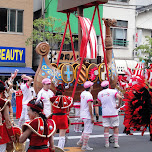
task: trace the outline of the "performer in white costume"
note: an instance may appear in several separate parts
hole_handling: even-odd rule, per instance
[[[79,141],[77,143],[78,146],[82,146],[81,149],[82,150],[93,150],[93,148],[90,148],[88,145],[88,143],[89,137],[92,132],[93,127],[94,123],[93,110],[93,97],[91,93],[91,90],[93,90],[93,82],[89,81],[86,81],[84,84],[84,86],[85,90],[81,93],[80,98],[81,102],[80,107],[80,119],[81,117],[84,123],[84,130]],[[101,105],[99,101],[99,106]]]
[[[105,146],[106,148],[109,147],[109,127],[113,127],[115,143],[114,142],[114,147],[116,148],[121,147],[118,145],[118,141],[119,127],[118,129],[119,124],[118,107],[119,109],[122,99],[122,98],[115,89],[109,89],[109,81],[103,81],[101,84],[101,86],[103,90],[98,93],[98,100],[101,101],[102,107],[102,113],[104,130]],[[116,105],[116,98],[120,99],[118,105]]]
[[[29,118],[27,114],[27,106],[28,102],[32,99],[32,95],[30,90],[30,86],[33,80],[34,79],[30,77],[25,75],[24,73],[21,77],[23,80],[23,82],[20,87],[22,91],[23,95],[22,104],[22,111],[21,116],[18,123],[19,127],[21,127],[24,122],[24,121],[28,121],[29,119]]]
[[[44,105],[44,113],[46,116],[47,117],[52,113],[51,108],[50,98],[54,96],[54,93],[50,90],[51,80],[48,78],[44,78],[42,81],[43,87],[39,92],[37,96],[37,99],[41,99],[43,101]]]

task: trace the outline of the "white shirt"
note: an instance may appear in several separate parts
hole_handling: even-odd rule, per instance
[[[29,87],[27,83],[24,84],[23,82],[20,87],[22,91],[23,94],[22,105],[27,105],[27,104],[31,99],[32,101],[32,94],[30,90],[30,85]]]
[[[80,101],[81,99],[80,106],[80,118],[91,119],[91,115],[90,115],[88,102],[91,101],[92,102],[93,101],[93,97],[91,93],[88,91],[83,91],[80,96]],[[93,102],[92,104],[92,114],[93,112]]]
[[[116,108],[116,97],[117,91],[113,89],[111,89],[107,88],[109,89],[105,89],[99,92],[98,94],[98,98],[101,102],[102,106],[102,116],[117,116],[118,114],[118,110]]]
[[[45,90],[42,88],[39,92],[37,96],[38,99],[41,98],[44,104],[44,113],[46,116],[47,118],[51,113],[51,105],[50,98],[54,96],[54,93],[50,90]]]

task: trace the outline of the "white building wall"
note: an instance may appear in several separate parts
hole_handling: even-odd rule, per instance
[[[136,27],[139,28],[144,29],[148,29],[152,30],[152,9],[148,10],[150,11],[146,11],[142,13],[137,14],[136,19]]]
[[[152,0],[131,0],[129,0],[133,2],[134,1],[134,4],[139,5],[147,5],[152,4]]]

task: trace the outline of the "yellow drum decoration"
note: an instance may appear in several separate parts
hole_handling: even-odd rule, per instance
[[[66,64],[64,64],[61,69],[61,74],[62,80],[66,83],[70,83],[74,81],[74,69],[72,65],[68,63]]]
[[[57,64],[55,63],[50,63],[50,65],[51,65],[56,68],[57,68]]]
[[[79,63],[76,62],[72,64],[72,68],[73,66],[74,70]]]
[[[82,65],[82,68],[81,68],[78,80],[78,84],[83,84],[87,79],[87,74],[86,70],[87,72],[86,67],[83,63]],[[75,71],[74,75],[75,79],[77,78],[77,74],[79,69],[80,64],[78,64],[75,69]]]
[[[60,71],[61,69],[64,64],[65,63],[63,63],[59,65],[58,68]]]
[[[98,79],[99,72],[98,71],[98,65],[97,65],[93,63],[89,65],[87,69],[88,80],[94,82],[96,82]]]
[[[101,63],[99,66],[98,70],[99,72],[99,77],[100,81],[102,81],[107,80],[107,76],[106,71],[105,63]]]

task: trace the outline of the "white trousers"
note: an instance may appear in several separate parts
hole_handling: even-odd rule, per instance
[[[27,114],[27,105],[23,105],[22,107],[22,111],[21,116],[19,120],[19,124],[18,122],[19,127],[21,127],[25,121],[29,121],[29,116]]]
[[[2,144],[1,146],[0,144],[0,152],[5,152],[6,150],[6,144]]]
[[[80,108],[75,108],[75,116],[80,116]],[[75,131],[79,131],[79,129],[81,125],[79,124],[75,124],[74,129]],[[80,118],[75,118],[75,122],[78,123],[82,121],[82,119]]]
[[[83,133],[88,133],[88,134],[92,133],[93,127],[93,125],[95,124],[91,123],[91,119],[83,119],[84,125],[84,129]]]

